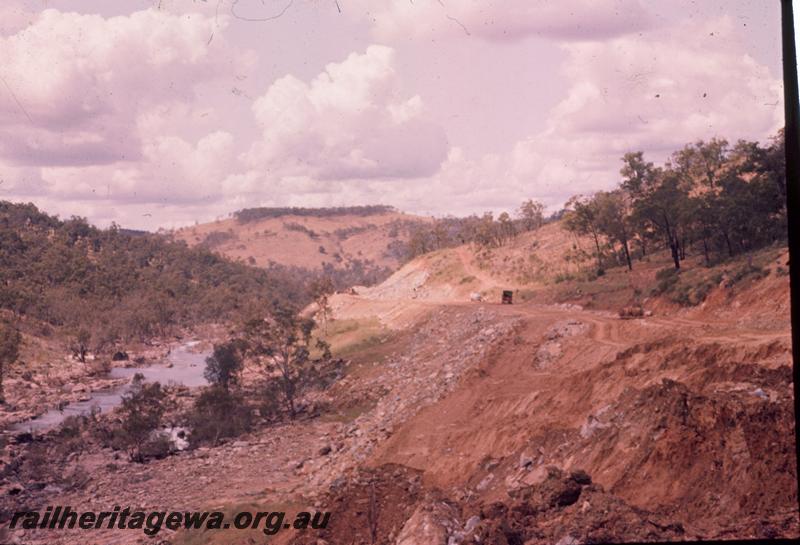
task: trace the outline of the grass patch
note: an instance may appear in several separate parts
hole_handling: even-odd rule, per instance
[[[598,277],[593,267],[586,266],[580,271],[562,270],[548,278],[548,289],[536,293],[544,301],[559,303],[578,303],[587,308],[619,309],[634,302],[641,303],[642,297],[660,297],[683,306],[694,306],[703,303],[718,285],[741,290],[770,275],[780,276],[788,274],[786,268],[775,264],[785,253],[785,246],[776,246],[745,255],[740,255],[708,268],[703,265],[701,255],[693,255],[683,262],[680,271],[674,269],[668,251],[649,255],[646,261],[634,261],[634,269],[630,274],[623,265],[606,269],[604,274]]]
[[[583,268],[575,272],[565,271],[556,273],[552,279],[553,283],[558,284],[569,282],[573,282],[584,283],[593,282],[600,277],[605,275],[605,271],[590,267],[588,268]]]
[[[673,302],[686,307],[695,306],[704,302],[711,290],[720,282],[722,275],[718,272],[710,275],[699,269],[695,269],[679,271],[670,266],[657,271],[655,277],[656,285],[650,292],[650,296],[663,296]]]
[[[565,282],[572,281],[576,279],[575,275],[571,273],[557,273],[553,279],[554,283],[559,284]]]
[[[379,347],[386,339],[386,335],[377,333],[376,334],[372,334],[356,342],[347,345],[335,351],[335,353],[338,357],[349,358],[356,356],[363,356],[372,349]]]
[[[396,348],[395,343],[398,335],[381,324],[377,318],[370,318],[366,319],[359,319],[337,320],[330,323],[327,336],[321,335],[330,344],[333,356],[350,360],[350,364],[346,368],[345,373],[350,374],[367,365],[371,365],[375,362],[380,362]]]
[[[656,285],[649,293],[654,296],[664,296],[668,299],[682,306],[695,306],[705,301],[709,293],[717,286],[721,285],[729,289],[735,286],[742,287],[770,275],[770,269],[765,265],[771,258],[772,252],[766,251],[745,257],[741,256],[735,260],[727,262],[726,266],[719,266],[707,269],[697,267],[691,268],[684,267],[679,271],[670,266],[658,271],[655,277]]]
[[[756,280],[767,277],[770,272],[768,269],[752,263],[748,263],[735,269],[728,273],[730,286],[743,283],[748,280]]]
[[[376,342],[375,337],[379,337],[385,330],[376,317],[367,319],[354,319],[332,320],[327,325],[327,332],[317,328],[314,335],[330,344],[332,354],[337,357],[347,357],[355,351],[368,347]]]

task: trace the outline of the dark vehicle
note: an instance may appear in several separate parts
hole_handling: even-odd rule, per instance
[[[501,303],[504,304],[512,304],[513,294],[514,293],[510,290],[503,290],[502,295]]]

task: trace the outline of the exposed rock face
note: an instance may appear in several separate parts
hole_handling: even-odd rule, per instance
[[[555,323],[545,334],[542,342],[534,355],[534,367],[543,369],[548,367],[563,354],[562,339],[575,336],[585,332],[588,328],[588,325],[576,319],[572,319]]]
[[[468,543],[488,545],[561,543],[565,544],[685,539],[685,531],[681,525],[662,516],[635,508],[605,492],[600,486],[591,484],[591,477],[583,471],[575,471],[570,474],[551,466],[548,476],[542,483],[513,491],[511,503],[495,502],[480,507],[480,521]]]
[[[521,488],[512,492],[510,501],[479,504],[449,500],[439,490],[423,488],[419,480],[419,474],[398,466],[387,465],[368,472],[362,471],[334,486],[324,503],[338,507],[335,526],[322,531],[319,535],[297,537],[292,545],[312,545],[318,537],[329,544],[442,545],[576,544],[581,543],[668,540],[680,540],[689,538],[682,525],[662,515],[633,507],[604,491],[602,487],[591,483],[591,477],[584,471],[565,472],[552,466],[547,477],[541,484]],[[342,533],[342,526],[351,524],[348,534]]]
[[[171,451],[175,452],[184,451],[189,447],[188,434],[188,430],[183,427],[167,427],[157,431],[155,435],[165,437],[169,442]]]
[[[448,539],[460,525],[458,521],[458,511],[451,505],[442,501],[419,505],[412,515],[405,523],[396,541],[396,545],[448,545]]]

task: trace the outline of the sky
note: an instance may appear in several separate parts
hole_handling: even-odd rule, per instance
[[[720,0],[131,0],[4,0],[0,9],[0,199],[30,202],[61,217],[82,216],[97,224],[153,230],[209,221],[246,207],[387,204],[410,213],[439,216],[515,210],[527,198],[537,199],[554,212],[571,196],[611,188],[618,183],[622,154],[639,150],[657,164],[686,143],[714,137],[767,141],[783,124],[779,2]]]

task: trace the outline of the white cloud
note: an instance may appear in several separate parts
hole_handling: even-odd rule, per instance
[[[225,131],[216,131],[202,137],[194,144],[176,136],[156,135],[143,139],[142,160],[136,163],[120,163],[111,165],[41,167],[41,179],[47,187],[49,196],[72,200],[79,199],[117,201],[131,203],[151,203],[155,202],[188,203],[218,200],[223,196],[223,182],[235,160],[233,136]]]
[[[221,74],[229,74],[234,66],[248,64],[251,60],[247,54],[236,54],[220,36],[209,44],[213,32],[226,24],[226,18],[205,17],[199,14],[176,15],[152,9],[110,18],[46,9],[33,18],[29,25],[0,40],[3,60],[0,70],[0,155],[11,162],[34,165],[88,165],[141,158],[141,136],[136,130],[137,117],[157,105],[186,103],[192,101],[195,85]]]
[[[626,151],[643,150],[651,160],[662,162],[672,152],[688,143],[718,136],[733,142],[740,138],[763,141],[782,126],[782,81],[743,51],[730,20],[724,17],[702,23],[685,23],[647,33],[644,37],[624,36],[604,42],[563,44],[569,56],[563,73],[569,81],[566,96],[551,110],[544,130],[518,142],[501,160],[501,173],[493,161],[491,170],[466,160],[448,163],[440,178],[445,181],[453,175],[448,172],[462,164],[455,172],[460,179],[471,176],[475,185],[494,183],[497,195],[507,195],[507,208],[527,196],[538,198],[551,205],[559,205],[572,195],[610,188],[619,182],[620,159]],[[483,193],[475,192],[473,202],[477,204],[488,199]],[[464,172],[464,162],[472,166]]]
[[[401,95],[394,68],[394,52],[390,47],[372,45],[363,54],[353,53],[340,63],[329,63],[323,71],[308,84],[290,75],[277,80],[253,105],[254,116],[263,129],[263,135],[251,148],[245,158],[249,166],[269,172],[270,176],[308,176],[317,180],[394,178],[410,178],[430,175],[437,171],[447,152],[446,138],[443,130],[427,118],[421,98],[417,94],[407,98]]]

